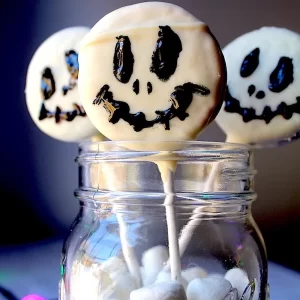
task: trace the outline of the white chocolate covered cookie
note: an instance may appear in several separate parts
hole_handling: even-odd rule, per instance
[[[79,90],[83,105],[91,121],[103,135],[112,140],[152,141],[157,140],[190,140],[195,138],[198,134],[214,117],[220,108],[226,80],[226,75],[223,57],[218,44],[207,26],[185,10],[173,4],[157,2],[147,2],[121,8],[108,14],[95,25],[82,41],[79,59],[81,68],[79,76]]]
[[[269,141],[275,141],[291,137],[300,130],[300,35],[287,29],[271,27],[265,27],[245,34],[239,37],[226,46],[223,51],[227,67],[228,74],[227,91],[224,104],[216,120],[227,136],[227,141],[233,142],[258,143]]]
[[[83,27],[72,27],[60,31],[52,35],[42,43],[35,53],[30,63],[28,70],[26,84],[26,101],[29,112],[34,122],[43,132],[52,137],[64,141],[68,141],[72,142],[84,140],[98,134],[98,132],[88,118],[80,100],[77,83],[79,71],[78,55],[80,42],[89,30],[89,28]]]

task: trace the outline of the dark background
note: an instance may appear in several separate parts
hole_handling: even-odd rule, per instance
[[[78,205],[72,194],[77,185],[77,167],[74,161],[78,145],[60,142],[46,136],[35,127],[27,111],[24,94],[26,71],[31,58],[38,46],[51,34],[66,27],[81,25],[92,26],[103,16],[112,10],[136,2],[127,0],[104,1],[98,0],[0,0],[0,86],[1,90],[0,131],[0,180],[1,201],[0,236],[0,248],[6,245],[29,243],[51,237],[64,237],[67,233],[68,227],[77,213]],[[253,208],[254,216],[264,236],[270,259],[300,271],[299,246],[295,245],[299,238],[300,220],[300,162],[299,157],[300,141],[284,147],[257,151],[254,159],[259,173],[256,178],[256,190],[259,196]],[[241,34],[263,26],[274,26],[283,27],[300,32],[299,14],[300,10],[300,0],[260,0],[245,1],[239,0],[203,0],[199,1],[185,0],[172,2],[180,5],[208,24],[220,43],[222,47]],[[203,140],[224,141],[224,136],[214,123],[199,137]]]

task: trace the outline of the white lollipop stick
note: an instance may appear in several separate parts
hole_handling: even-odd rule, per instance
[[[201,219],[201,215],[203,208],[201,207],[197,207],[193,212],[191,219],[185,226],[182,230],[179,238],[179,242],[180,256],[182,257],[184,254],[190,242],[195,230],[200,224],[202,220]],[[213,183],[213,179],[217,174],[219,171],[219,164],[215,164],[212,169],[211,173],[203,190],[203,194],[204,193],[211,191],[211,187]]]
[[[126,222],[123,217],[122,213],[118,213],[116,209],[116,205],[117,204],[113,203],[113,209],[116,210],[116,215],[119,225],[120,235],[120,239],[122,247],[124,258],[130,273],[135,280],[138,287],[140,287],[142,282],[139,263],[135,253],[134,249],[130,244],[128,240],[128,227]],[[110,168],[106,165],[104,165],[103,169],[108,179],[107,182],[108,189],[112,191],[116,191],[117,190],[114,184],[112,184],[114,181],[113,175]]]
[[[216,119],[217,123],[226,134],[227,138],[226,142],[251,143],[261,143],[263,147],[288,143],[299,138],[299,128],[299,114],[295,113],[295,109],[299,104],[294,101],[298,98],[299,82],[293,83],[293,77],[287,70],[297,73],[299,67],[294,58],[299,57],[300,41],[300,35],[287,30],[273,27],[262,29],[248,33],[238,38],[227,46],[223,51],[226,62],[229,80],[224,105]],[[181,255],[183,254],[196,228],[201,222],[199,215],[201,208],[194,210],[193,218],[182,231],[180,242]],[[204,193],[213,190],[212,183],[219,172],[219,163],[215,163],[203,191]],[[260,83],[268,76],[273,79],[269,86],[272,90],[273,86],[280,87],[275,93],[266,93],[267,86],[263,87]],[[277,82],[275,72],[282,72],[283,82]],[[267,74],[269,65],[275,65],[279,63],[277,69]],[[290,68],[280,69],[281,65],[289,64]],[[261,71],[254,73],[259,63]],[[292,137],[279,142],[275,142],[291,135]],[[245,89],[245,81],[249,79],[249,84]],[[273,37],[275,33],[278,38],[274,41]],[[279,92],[286,92],[283,97]],[[261,100],[255,102],[254,97]],[[269,106],[272,101],[273,107]],[[287,43],[290,47],[286,48]]]
[[[124,219],[122,214],[117,212],[117,207],[115,203],[112,203],[113,209],[116,210],[116,215],[119,226],[120,234],[120,239],[122,247],[123,255],[131,276],[135,279],[137,287],[140,287],[142,282],[141,277],[139,263],[133,248],[130,244],[127,237],[128,235],[128,227],[126,222]],[[114,174],[108,164],[103,163],[103,171],[102,173],[106,175],[106,184],[107,188],[111,191],[118,191],[117,187],[113,184],[115,181]],[[97,191],[99,189],[100,176],[99,169],[97,174],[91,174],[93,182],[91,186],[97,186]],[[98,142],[102,140],[100,136],[91,138],[92,142]],[[100,144],[98,144],[98,151],[96,155],[100,152]],[[81,247],[84,248],[86,243]],[[86,242],[89,237],[87,235]],[[106,151],[103,148],[102,151]]]
[[[173,177],[175,172],[169,167],[172,167],[171,164],[168,166],[167,162],[162,162],[157,164],[160,171],[164,187],[164,192],[166,195],[165,199],[164,204],[166,208],[166,213],[168,234],[169,246],[169,252],[171,271],[171,276],[172,280],[180,281],[181,277],[181,264],[180,259],[178,239],[177,230],[177,222],[175,209],[174,204],[174,198],[175,194],[174,187],[174,181]]]
[[[121,213],[116,213],[116,214],[120,229],[120,238],[122,247],[123,255],[130,273],[135,280],[138,287],[140,287],[142,282],[141,278],[140,269],[139,263],[135,253],[134,249],[130,244],[127,237],[128,235],[128,227]]]
[[[182,257],[184,254],[189,244],[197,226],[199,226],[202,220],[201,219],[201,215],[203,208],[204,207],[197,207],[193,212],[191,218],[191,219],[185,226],[182,230],[179,238],[179,242],[180,256]],[[202,193],[205,193],[210,192],[214,190],[214,186],[213,185],[216,177],[219,176],[220,170],[220,163],[218,162],[214,164],[213,165],[210,174],[206,182]]]
[[[201,219],[202,207],[197,207],[193,212],[191,219],[185,226],[182,230],[180,236],[179,241],[180,255],[182,258],[192,238],[196,228],[201,224]],[[214,190],[213,183],[215,182],[215,178],[220,176],[220,163],[215,163],[212,168],[209,176],[204,186],[203,193],[209,192]],[[280,146],[290,143],[300,138],[298,133],[291,138],[280,141],[274,141],[267,144],[253,144],[253,148],[273,147]],[[226,142],[230,142],[227,137]]]
[[[182,230],[180,236],[179,240],[180,256],[183,256],[191,240],[196,228],[201,224],[201,215],[203,208],[198,206],[193,212],[191,219],[185,226]],[[280,146],[288,144],[295,141],[299,139],[299,132],[289,138],[278,141],[271,141],[265,144],[263,143],[257,143],[252,144],[252,148],[263,148]],[[203,189],[203,194],[214,190],[213,185],[216,177],[219,177],[220,173],[220,163],[215,163],[212,167],[210,174],[207,180]],[[227,137],[225,142],[229,143],[232,141]]]

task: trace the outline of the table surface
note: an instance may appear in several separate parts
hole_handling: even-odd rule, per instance
[[[62,240],[53,240],[24,247],[0,249],[0,285],[14,292],[15,295],[21,298],[29,294],[37,294],[49,299],[54,299],[57,297],[58,283],[60,277],[59,262],[62,245]],[[271,300],[300,300],[300,274],[276,264],[269,262],[269,280],[271,291]],[[7,300],[0,297],[0,300]]]

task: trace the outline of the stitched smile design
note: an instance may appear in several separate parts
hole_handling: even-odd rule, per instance
[[[237,113],[242,116],[244,122],[249,122],[253,120],[264,120],[266,124],[269,124],[273,118],[280,115],[287,120],[291,119],[294,113],[300,114],[300,96],[296,97],[297,102],[290,105],[287,105],[285,102],[281,102],[274,111],[269,106],[265,106],[263,111],[261,115],[257,115],[255,109],[251,107],[250,108],[242,107],[241,108],[240,101],[236,99],[231,95],[228,86],[227,88],[225,102],[225,111],[231,113]]]
[[[133,114],[129,105],[127,102],[114,99],[113,91],[110,90],[110,85],[104,84],[96,96],[92,103],[95,105],[103,104],[104,109],[109,113],[108,119],[110,123],[114,124],[118,123],[121,118],[133,127],[134,131],[139,132],[146,128],[152,127],[156,124],[162,124],[166,130],[170,130],[170,120],[177,118],[183,121],[190,115],[186,112],[192,102],[194,94],[203,96],[207,96],[211,93],[207,87],[189,82],[187,82],[182,85],[176,86],[170,96],[169,101],[171,104],[169,108],[163,111],[155,110],[156,118],[147,121],[145,112],[139,111]],[[177,71],[178,59],[183,50],[182,42],[179,36],[171,27],[167,26],[158,26],[158,37],[153,51],[149,68],[150,73],[155,74],[159,81],[166,83]],[[113,62],[113,73],[116,80],[123,84],[128,83],[134,71],[135,59],[132,50],[132,44],[129,36],[121,35],[116,38],[117,40],[114,51]],[[132,88],[135,95],[139,95],[140,85],[139,80],[135,79]],[[147,91],[150,95],[155,85],[148,81],[147,84]]]
[[[63,111],[58,105],[54,111],[47,110],[45,103],[50,100],[52,96],[56,93],[56,84],[51,68],[47,67],[43,71],[41,79],[41,93],[43,100],[39,114],[38,119],[41,121],[45,119],[49,119],[53,118],[56,124],[60,123],[62,120],[70,122],[74,120],[77,116],[84,117],[87,115],[82,105],[80,105],[73,103],[74,110],[68,111]],[[77,52],[70,50],[65,53],[65,61],[67,69],[70,75],[69,84],[62,87],[61,91],[63,97],[67,95],[67,93],[75,88],[77,84],[79,71],[78,56]]]
[[[121,118],[130,125],[133,126],[134,131],[138,132],[146,128],[152,127],[156,124],[162,124],[166,130],[170,130],[170,120],[176,117],[183,122],[189,115],[186,111],[190,105],[193,99],[193,95],[195,94],[203,96],[207,96],[210,94],[210,90],[206,87],[188,82],[182,85],[176,87],[170,97],[169,101],[171,104],[169,108],[163,111],[156,110],[157,117],[152,120],[147,120],[144,112],[130,113],[130,107],[126,102],[115,100],[109,86],[105,84],[100,90],[93,102],[94,105],[98,105],[103,104],[104,109],[108,112],[109,116],[108,121],[113,124],[117,123]]]
[[[225,111],[231,113],[237,113],[241,115],[245,123],[255,120],[263,120],[267,125],[277,116],[281,116],[286,120],[291,119],[294,113],[300,114],[300,96],[296,97],[296,102],[292,104],[288,105],[283,101],[279,102],[276,109],[272,110],[270,106],[266,105],[263,109],[262,114],[258,115],[255,108],[255,102],[249,107],[245,107],[241,105],[242,101],[234,98],[231,94],[227,85],[227,88],[225,102]],[[270,74],[269,77],[269,83],[267,87],[269,91],[273,94],[272,97],[275,97],[292,85],[294,81],[294,67],[292,58],[285,56],[280,56],[276,66]],[[243,80],[248,79],[250,84],[248,90],[249,97],[252,97],[256,91],[255,81],[252,76],[256,71],[260,63],[261,49],[257,47],[250,52],[244,59],[240,68],[240,75]],[[256,93],[254,101],[264,101],[264,100],[267,95],[265,91],[261,90]]]

